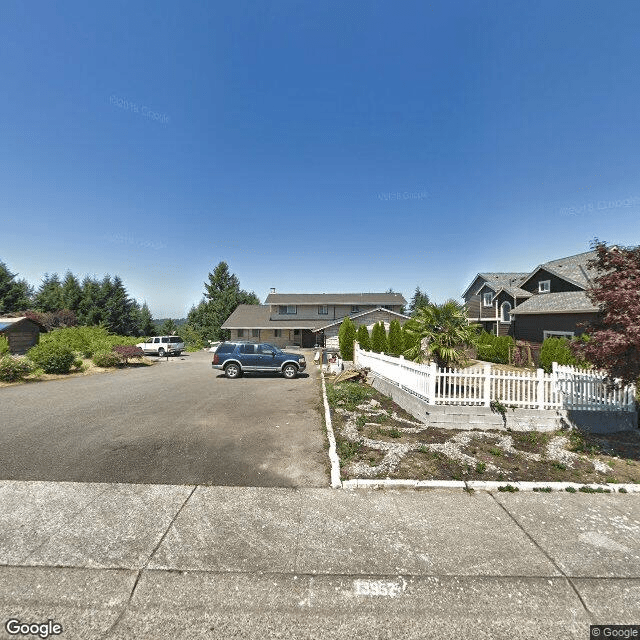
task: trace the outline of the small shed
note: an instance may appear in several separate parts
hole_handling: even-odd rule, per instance
[[[0,317],[0,335],[8,339],[10,354],[23,354],[39,342],[39,336],[41,332],[46,332],[46,328],[38,322],[26,317]]]

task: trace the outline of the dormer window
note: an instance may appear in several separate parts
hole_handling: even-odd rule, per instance
[[[550,284],[551,284],[550,280],[546,280],[542,281],[539,281],[538,286],[539,284],[539,290],[538,288],[539,293],[546,293],[550,292]]]
[[[492,293],[488,292],[483,294],[483,306],[487,307],[491,307],[492,305]]]

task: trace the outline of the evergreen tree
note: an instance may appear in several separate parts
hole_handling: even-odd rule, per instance
[[[388,344],[386,332],[384,325],[381,320],[373,326],[371,338],[371,350],[376,353],[388,352]]]
[[[360,325],[357,330],[357,340],[359,344],[361,349],[368,351],[372,350],[371,349],[371,340],[368,329],[365,325]]]
[[[134,307],[133,300],[129,298],[123,283],[119,276],[115,276],[112,282],[109,276],[105,276],[101,288],[101,296],[104,306],[104,323],[109,331],[118,335],[135,335],[137,327],[134,318]]]
[[[176,335],[178,332],[178,328],[174,320],[169,318],[163,322],[158,331],[160,335]]]
[[[399,320],[393,320],[390,324],[388,338],[389,348],[389,355],[399,356],[404,352],[403,343],[403,338],[402,329]]]
[[[154,326],[152,315],[146,302],[144,302],[139,312],[138,326],[139,334],[140,335],[147,337],[154,335],[155,331],[155,324]]]
[[[99,325],[102,321],[104,317],[101,294],[101,284],[97,279],[93,279],[88,276],[83,279],[82,286],[82,296],[78,308],[78,319],[80,325],[91,326]]]
[[[64,307],[62,293],[62,285],[57,273],[53,273],[52,275],[46,274],[43,277],[42,283],[38,289],[35,296],[35,306],[38,311],[47,312],[54,312],[60,310]]]
[[[0,313],[4,314],[9,313],[23,311],[31,307],[33,291],[25,280],[16,280],[16,274],[11,273],[3,262],[0,262]]]
[[[409,304],[408,312],[410,316],[415,316],[417,312],[420,308],[428,306],[430,302],[429,296],[425,293],[420,290],[419,286],[416,286],[413,296]]]
[[[77,278],[68,270],[63,281],[61,286],[62,308],[77,312],[82,298],[82,289]]]
[[[356,337],[356,329],[350,317],[346,316],[341,324],[338,334],[340,353],[343,360],[352,361],[354,356],[354,345]]]

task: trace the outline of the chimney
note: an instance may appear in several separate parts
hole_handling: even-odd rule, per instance
[[[276,293],[276,289],[275,287],[271,287],[270,292],[271,294],[275,294]]]

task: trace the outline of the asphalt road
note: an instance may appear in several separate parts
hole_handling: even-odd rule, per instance
[[[160,361],[152,367],[142,367],[82,377],[0,388],[0,480],[32,480],[285,487],[320,487],[328,484],[328,466],[320,411],[321,399],[319,374],[311,360],[306,373],[291,381],[275,375],[253,375],[230,381],[211,367],[212,353],[200,352]]]

